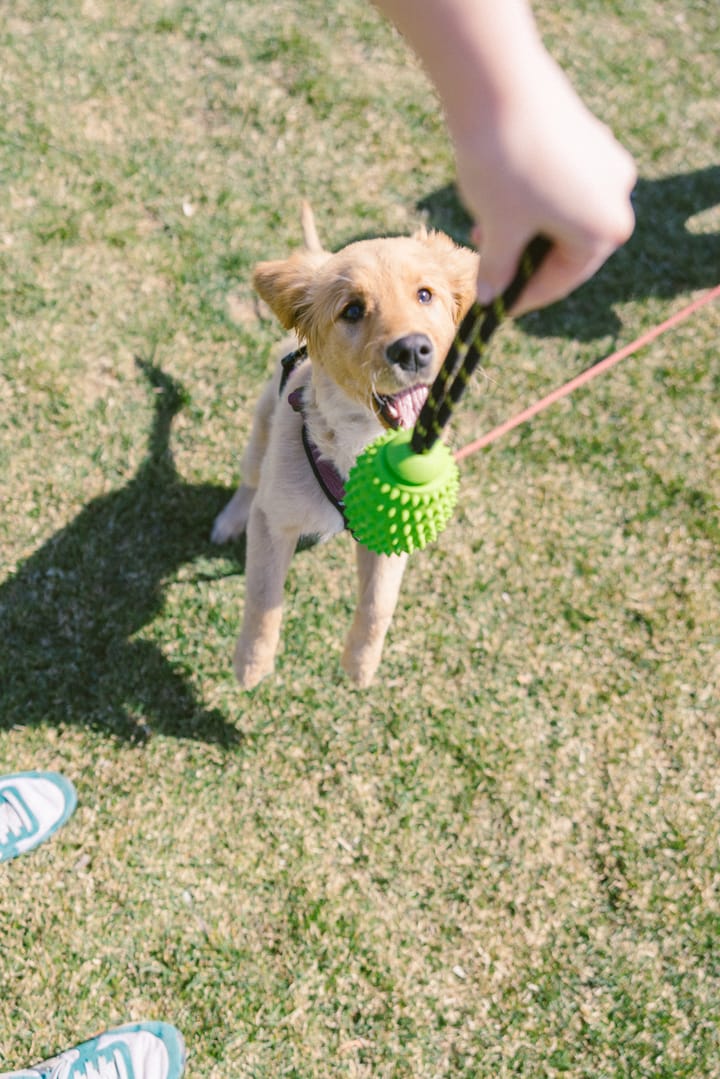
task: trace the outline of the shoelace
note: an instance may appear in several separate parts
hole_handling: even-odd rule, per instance
[[[12,792],[8,791],[0,795],[0,845],[5,845],[9,838],[16,839],[31,830],[31,822],[22,803]]]
[[[98,1055],[95,1060],[88,1060],[79,1067],[75,1067],[80,1057],[80,1051],[72,1050],[62,1055],[50,1072],[42,1074],[42,1079],[66,1079],[70,1076],[74,1079],[134,1079],[134,1073],[132,1067],[126,1059],[126,1055],[121,1046],[109,1046]],[[106,1056],[110,1052],[110,1057]]]

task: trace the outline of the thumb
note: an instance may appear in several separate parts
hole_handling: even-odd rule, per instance
[[[490,235],[486,234],[480,247],[480,259],[476,289],[478,301],[483,305],[487,305],[503,292],[513,279],[526,244],[526,240],[515,233],[511,236],[494,233]]]

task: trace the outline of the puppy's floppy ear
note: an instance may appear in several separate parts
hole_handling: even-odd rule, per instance
[[[253,274],[253,286],[261,297],[271,308],[285,329],[298,331],[301,335],[306,332],[309,313],[312,306],[313,287],[318,270],[330,256],[327,252],[297,251],[287,259],[258,263]]]
[[[476,285],[479,266],[479,254],[467,248],[456,245],[446,234],[421,228],[415,235],[416,239],[428,247],[445,273],[455,301],[456,321],[458,324],[476,298]]]

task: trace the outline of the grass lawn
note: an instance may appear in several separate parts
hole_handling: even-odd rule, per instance
[[[183,1030],[193,1079],[500,1079],[505,1076],[700,1079],[720,1075],[720,518],[720,303],[709,306],[609,374],[462,465],[461,508],[437,544],[412,558],[376,686],[356,692],[343,677],[338,659],[355,598],[351,539],[298,553],[288,580],[283,646],[275,675],[249,695],[238,691],[229,665],[244,597],[243,546],[218,551],[207,542],[212,519],[232,491],[253,405],[282,332],[249,289],[252,264],[299,244],[299,200],[310,198],[326,245],[433,224],[464,240],[468,226],[454,194],[452,157],[434,92],[400,40],[365,1],[15,0],[0,19],[0,474],[0,771],[58,768],[77,785],[78,812],[49,844],[0,868],[0,1070],[18,1069],[118,1022],[162,1017]],[[457,447],[678,310],[720,280],[717,54],[720,16],[715,0],[579,0],[536,5],[543,35],[587,101],[638,158],[637,233],[596,278],[564,303],[503,328],[450,429]]]

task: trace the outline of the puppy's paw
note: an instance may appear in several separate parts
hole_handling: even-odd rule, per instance
[[[255,649],[248,649],[238,640],[233,661],[233,668],[237,679],[242,689],[247,690],[253,689],[266,677],[274,671],[274,657],[260,654]]]
[[[243,484],[236,492],[233,497],[216,518],[214,522],[211,534],[211,542],[220,545],[238,537],[245,531],[249,517],[251,504],[256,490]]]
[[[373,681],[379,662],[379,656],[367,649],[356,649],[348,642],[345,647],[341,661],[344,671],[358,688],[368,688]]]

